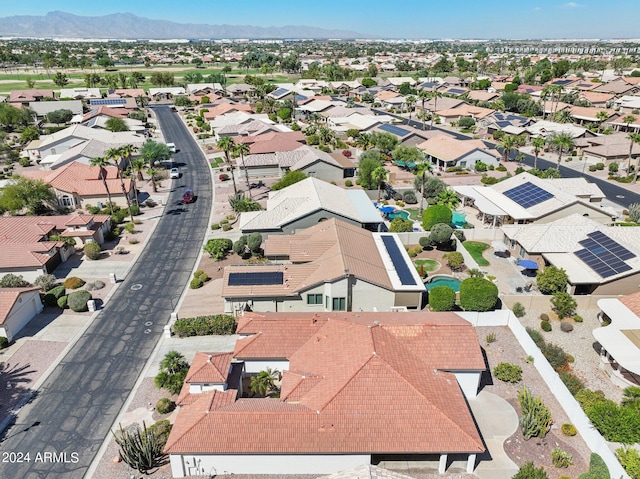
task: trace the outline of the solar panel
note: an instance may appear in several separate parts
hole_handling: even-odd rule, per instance
[[[624,261],[637,256],[600,231],[596,231],[587,235],[588,238],[578,243],[585,248],[573,253],[589,267],[599,275],[604,278],[633,269]]]
[[[525,183],[503,192],[504,195],[524,208],[528,208],[543,202],[554,197],[552,194],[530,182]]]
[[[388,124],[384,124],[379,126],[379,129],[397,136],[406,136],[410,132],[407,130],[394,125]]]
[[[90,105],[122,105],[126,104],[126,99],[123,99],[119,98],[117,99],[90,99]]]
[[[284,88],[279,88],[272,92],[271,94],[276,97],[284,95],[288,93],[290,91]]]
[[[565,85],[573,82],[575,80],[565,79],[563,80],[558,80],[552,83],[555,85]]]
[[[399,248],[393,236],[389,235],[382,235],[381,238],[390,257],[396,271],[400,279],[402,285],[417,285],[416,281]]]
[[[460,89],[456,88],[450,88],[448,91],[448,93],[458,94],[462,94],[465,93],[465,90]]]
[[[234,272],[229,274],[228,283],[229,286],[235,286],[276,285],[283,284],[283,272],[275,272]]]

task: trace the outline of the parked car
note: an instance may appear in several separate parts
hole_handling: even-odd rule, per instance
[[[194,200],[194,194],[192,190],[191,189],[187,189],[184,193],[183,195],[182,202],[184,204],[192,203]]]
[[[176,145],[173,143],[168,143],[166,144],[169,149],[170,152],[172,153],[176,153],[177,151]]]
[[[180,178],[180,172],[178,168],[172,168],[170,171],[170,178],[173,179]]]

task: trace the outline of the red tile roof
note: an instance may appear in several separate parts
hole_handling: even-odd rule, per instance
[[[422,357],[423,345],[415,349],[416,342],[406,339],[429,329],[452,329],[443,346],[435,342],[438,338],[432,338],[428,356],[440,355],[442,349],[454,349],[445,353],[443,358],[452,358],[456,353],[469,361],[465,370],[484,369],[484,361],[472,326],[452,313],[432,316],[428,313],[342,313],[322,315],[320,328],[308,327],[312,335],[289,357],[290,369],[283,374],[281,398],[241,399],[215,409],[210,398],[204,397],[181,408],[165,449],[168,453],[251,454],[437,453],[442,452],[478,453],[485,449],[454,374],[432,367],[429,357]],[[290,326],[295,317],[312,321],[314,316],[294,313],[287,315],[250,314],[240,322],[240,332],[258,327],[266,338],[267,321],[279,321]],[[270,328],[270,334],[299,337],[295,325],[287,329]],[[453,340],[462,334],[462,343]],[[280,357],[281,351],[272,356]]]
[[[195,356],[184,382],[193,383],[224,383],[226,382],[232,358],[232,353],[208,353],[198,352]]]
[[[7,319],[14,305],[20,296],[28,292],[40,290],[40,287],[28,287],[24,288],[0,288],[0,325],[3,325]]]
[[[625,297],[620,298],[620,302],[622,303],[637,316],[640,318],[640,291],[632,294],[624,296]]]
[[[234,140],[237,143],[245,143],[250,145],[250,154],[256,154],[273,153],[281,151],[291,151],[295,150],[305,143],[305,135],[298,131],[296,132],[271,132],[253,136],[243,137],[235,137]]]

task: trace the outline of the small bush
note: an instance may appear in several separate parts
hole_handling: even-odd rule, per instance
[[[518,472],[514,475],[512,479],[548,479],[548,476],[542,467],[536,468],[532,462],[528,461],[523,464],[520,468]]]
[[[541,348],[540,346],[541,351],[554,370],[558,371],[568,365],[567,354],[561,347],[556,345],[552,343],[545,343]]]
[[[212,316],[202,316],[191,318],[184,318],[178,319],[174,325],[174,331],[177,336],[182,337],[213,335],[227,335],[235,333],[236,325],[234,317],[229,315],[214,315]]]
[[[93,242],[87,243],[84,247],[84,253],[88,260],[95,260],[99,259],[101,254],[102,248],[98,243]]]
[[[60,285],[51,289],[51,290],[47,291],[43,298],[45,305],[50,306],[57,306],[57,302],[61,297],[65,295],[66,290],[64,286]]]
[[[543,337],[541,333],[538,331],[534,329],[527,327],[526,330],[529,335],[536,345],[540,348],[543,346],[545,342]]]
[[[62,309],[67,309],[68,307],[68,296],[65,295],[65,296],[60,297],[57,301],[57,305]]]
[[[79,290],[73,292],[68,295],[68,304],[70,309],[75,312],[81,312],[88,311],[87,303],[92,297],[91,293],[85,290]]]
[[[632,479],[636,479],[640,478],[640,454],[637,450],[627,447],[622,448],[618,448],[616,451],[616,456],[623,467],[627,473]]]
[[[554,448],[552,451],[552,461],[554,466],[558,468],[567,468],[573,464],[573,460],[572,455],[568,453],[560,448]]]
[[[513,314],[518,318],[522,318],[525,314],[525,310],[524,306],[521,303],[517,302],[513,305],[512,310]]]
[[[74,290],[79,288],[85,285],[85,281],[78,277],[70,277],[65,280],[63,284],[65,288]]]
[[[225,225],[229,223],[229,220],[225,219],[221,220],[220,223],[221,225]]]
[[[228,224],[224,224],[226,225],[223,225],[222,229],[224,230],[222,231],[228,231],[232,229],[232,225]]]
[[[134,245],[139,243],[139,240],[137,238],[133,237],[128,240],[128,242],[129,244]]]
[[[28,287],[32,285],[28,281],[24,280],[23,276],[9,273],[5,275],[0,279],[0,288],[9,288]]]
[[[483,312],[492,310],[496,305],[498,298],[498,289],[496,285],[490,281],[483,278],[467,278],[462,281],[460,285],[460,304],[463,309],[467,311],[479,311]]]
[[[540,316],[540,320],[543,321],[548,321],[550,320],[549,316],[545,313],[542,313]]]
[[[8,347],[9,343],[9,339],[3,336],[0,336],[0,350],[5,348]]]
[[[588,474],[588,478],[583,478],[581,474],[580,479],[610,479],[609,471],[607,466],[603,459],[596,453],[592,453],[590,459],[589,470]]]
[[[217,230],[221,228],[221,225],[219,223],[215,223],[211,225],[211,229],[213,230]]]
[[[520,366],[509,363],[503,362],[495,366],[493,370],[494,376],[500,380],[505,382],[514,383],[521,381],[522,377],[522,370]]]
[[[573,363],[575,362],[575,358],[570,354],[567,354],[567,362],[569,363]]]
[[[350,180],[346,180],[345,182],[345,186],[347,187],[351,187],[353,186],[353,182]]]
[[[193,278],[190,282],[190,289],[198,289],[202,287],[204,283],[203,282],[200,278]]]
[[[34,282],[34,285],[41,287],[42,291],[48,291],[54,287],[55,287],[57,279],[54,275],[50,274],[44,274],[37,277]]]
[[[576,427],[572,424],[568,423],[564,423],[563,425],[562,423],[561,429],[564,435],[569,436],[574,436],[578,433]]]
[[[496,334],[494,333],[489,333],[485,338],[487,343],[490,344],[496,341]]]
[[[156,411],[160,414],[167,414],[171,412],[175,409],[176,405],[175,402],[170,399],[165,397],[166,398],[161,398],[156,404]]]
[[[105,287],[105,283],[101,281],[97,280],[96,281],[88,283],[87,284],[85,288],[88,291],[97,290],[101,289]]]
[[[573,326],[570,322],[566,321],[561,321],[560,326],[561,331],[565,332],[569,332],[573,331],[574,327]]]
[[[582,323],[583,322],[583,318],[579,315],[575,314],[573,317],[574,322],[578,323]]]
[[[419,245],[424,249],[428,248],[431,244],[430,238],[428,236],[424,236],[419,238]]]
[[[406,191],[403,195],[403,201],[408,204],[417,204],[418,200],[417,201],[416,194],[412,191]]]
[[[584,389],[584,382],[578,377],[570,371],[566,369],[562,369],[558,371],[558,373],[561,379],[571,394],[574,396],[581,390]]]
[[[541,321],[541,325],[540,326],[542,330],[546,332],[550,332],[552,330],[552,326],[550,322],[548,321],[543,321],[545,320]]]
[[[429,302],[430,310],[435,312],[452,311],[455,305],[455,299],[456,295],[454,290],[447,286],[436,286],[429,291]]]

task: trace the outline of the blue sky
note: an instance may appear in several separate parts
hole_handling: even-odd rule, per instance
[[[172,0],[112,0],[101,2],[82,0],[66,0],[62,1],[38,0],[15,1],[1,0],[0,15],[42,15],[49,11],[59,10],[80,15],[101,15],[119,12],[129,12],[144,17],[190,23],[268,26],[301,25],[350,30],[369,35],[389,38],[639,38],[640,0],[610,0],[606,1],[586,0],[565,1],[553,0],[350,0],[320,0],[303,2],[299,0],[242,0],[228,1],[212,0],[191,0],[187,2]]]

